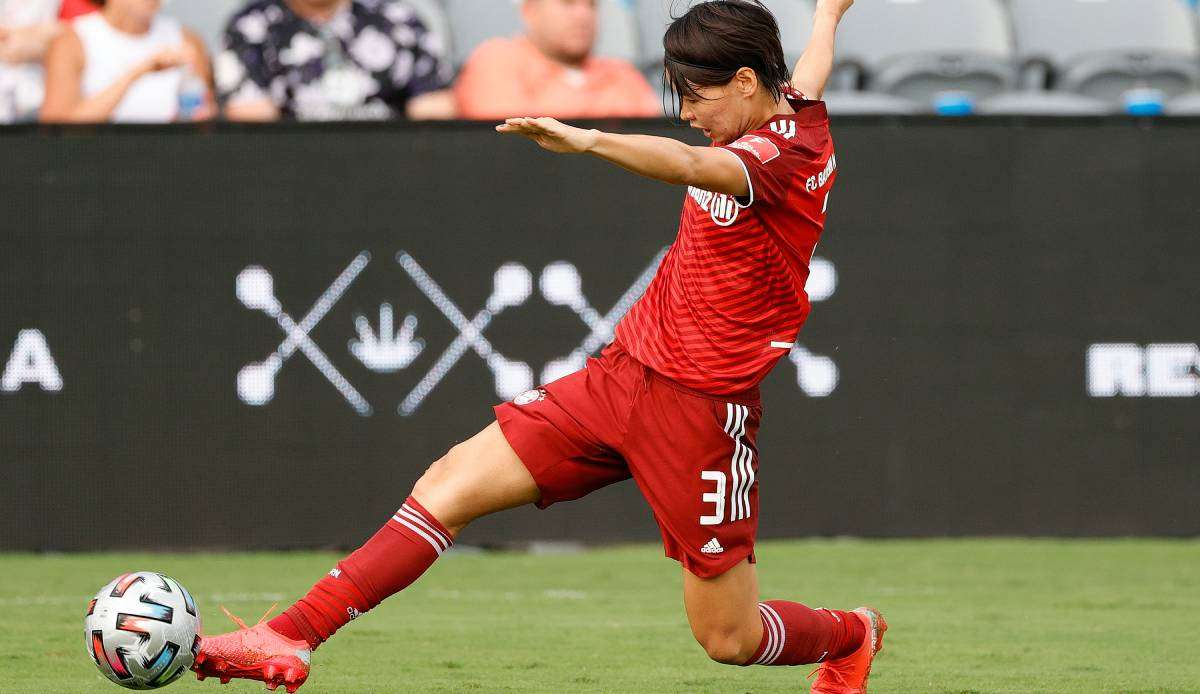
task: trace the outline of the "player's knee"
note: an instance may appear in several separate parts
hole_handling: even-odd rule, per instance
[[[464,457],[462,449],[463,444],[457,444],[444,455],[429,466],[418,481],[413,492],[419,491],[441,494],[456,483],[457,472],[461,465]]]
[[[431,464],[414,485],[412,495],[452,532],[456,534],[474,519],[470,514],[465,499],[467,495],[460,479],[461,475],[457,470],[462,461],[461,443],[438,460]]]
[[[697,641],[704,649],[710,659],[719,663],[733,665],[744,665],[753,654],[752,650],[745,641],[740,633],[735,630],[723,630],[719,629],[696,634]]]

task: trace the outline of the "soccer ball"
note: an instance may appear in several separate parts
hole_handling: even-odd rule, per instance
[[[153,572],[124,573],[101,589],[89,603],[85,620],[85,647],[99,669],[111,681],[127,688],[140,690],[155,689],[171,683],[189,670],[199,649],[200,617],[194,600],[185,588],[172,578]]]

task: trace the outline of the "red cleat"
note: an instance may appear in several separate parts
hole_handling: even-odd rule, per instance
[[[883,649],[883,638],[888,626],[882,615],[878,610],[868,607],[860,607],[852,612],[864,621],[866,632],[863,644],[850,655],[821,664],[819,674],[811,689],[811,694],[865,694],[874,656]]]
[[[307,643],[290,639],[276,632],[261,620],[253,627],[249,627],[241,620],[222,608],[230,618],[238,624],[239,630],[218,636],[201,638],[201,645],[192,667],[199,680],[217,676],[223,685],[234,679],[245,679],[265,682],[268,690],[274,691],[282,684],[289,694],[296,692],[305,682],[309,674],[311,652]]]

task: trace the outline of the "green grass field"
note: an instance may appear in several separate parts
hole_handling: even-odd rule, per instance
[[[951,540],[947,541],[841,541],[764,542],[759,552],[764,597],[796,599],[814,605],[852,607],[866,601],[882,609],[892,626],[872,677],[872,692],[1200,692],[1200,661],[1194,629],[1200,621],[1200,541],[1100,541]],[[449,555],[415,586],[347,628],[317,652],[307,694],[362,692],[607,692],[752,693],[806,691],[807,668],[734,668],[710,663],[692,640],[682,612],[679,569],[654,546],[632,546],[563,555],[460,553]],[[331,566],[336,556],[322,553],[252,554],[0,555],[0,692],[120,692],[100,677],[83,648],[82,620],[87,598],[123,570],[158,570],[177,577],[196,594],[209,632],[231,626],[218,608],[222,603],[251,622],[274,602],[293,599]],[[190,677],[170,687],[172,691],[262,692],[261,685],[239,681],[222,688],[213,680],[200,683]]]

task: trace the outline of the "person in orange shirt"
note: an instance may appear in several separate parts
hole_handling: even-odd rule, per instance
[[[525,36],[492,39],[480,45],[472,54],[463,68],[455,87],[461,117],[471,119],[501,119],[522,114],[561,118],[644,117],[662,116],[662,99],[632,64],[622,60],[591,56],[598,25],[596,0],[521,0],[521,13],[526,29]]]

